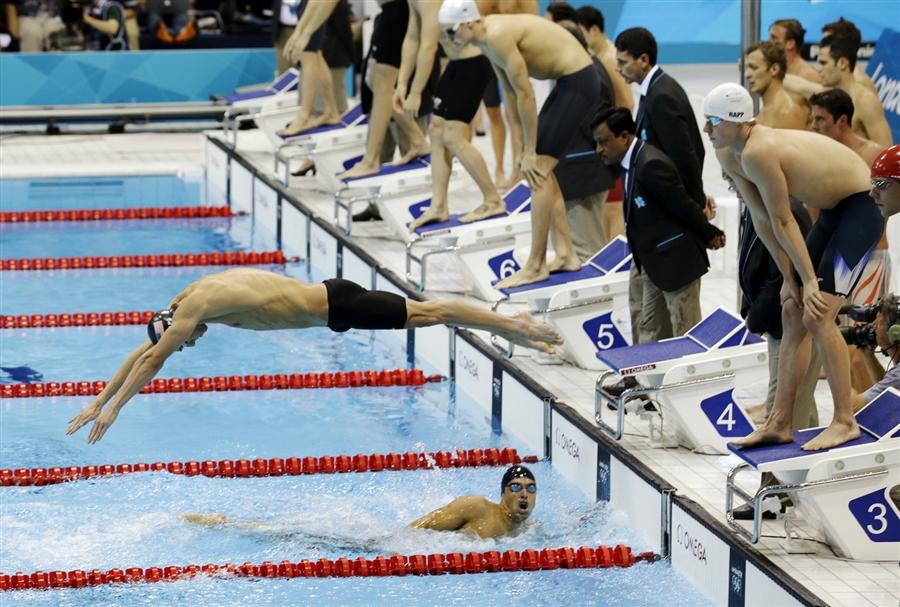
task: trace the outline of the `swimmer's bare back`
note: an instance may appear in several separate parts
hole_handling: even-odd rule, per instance
[[[293,278],[267,271],[250,268],[237,268],[206,276],[195,281],[173,298],[169,305],[172,310],[187,306],[200,308],[200,322],[223,324],[234,327],[255,330],[299,329],[326,325],[328,313],[327,295],[324,285],[307,283]]]

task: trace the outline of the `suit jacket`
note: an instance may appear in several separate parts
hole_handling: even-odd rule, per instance
[[[675,79],[659,69],[652,77],[647,94],[641,98],[636,118],[636,135],[661,150],[675,163],[685,188],[692,199],[703,208],[706,202],[702,181],[702,172],[705,153],[701,133],[686,93]]]
[[[707,272],[709,264],[706,248],[707,243],[723,233],[708,221],[702,211],[685,189],[675,165],[672,160],[653,145],[637,140],[632,154],[625,184],[624,210],[627,237],[637,269],[645,272],[657,287],[665,291],[675,291],[687,285]]]
[[[738,277],[742,295],[741,314],[746,320],[746,325],[750,331],[760,334],[767,333],[777,340],[782,338],[782,329],[780,291],[784,280],[773,258],[759,238],[750,219],[749,211],[745,205],[742,217],[739,253]],[[791,210],[804,238],[811,228],[811,218],[802,203],[791,197]]]
[[[619,174],[618,170],[603,163],[598,153],[590,127],[593,116],[586,117],[584,127],[569,145],[564,155],[554,169],[564,200],[572,200],[610,190],[614,186]],[[599,108],[616,105],[612,82],[608,73],[598,58],[592,56],[592,60],[600,78],[600,93],[598,97]]]

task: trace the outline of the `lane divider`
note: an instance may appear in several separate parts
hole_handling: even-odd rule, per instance
[[[630,567],[639,562],[656,562],[660,557],[652,552],[633,553],[631,547],[619,544],[614,547],[572,547],[479,552],[401,555],[348,558],[291,561],[284,560],[277,564],[267,560],[258,565],[248,562],[238,566],[233,563],[139,568],[135,567],[115,568],[107,570],[36,571],[30,574],[20,572],[10,575],[0,573],[0,590],[13,590],[72,588],[123,583],[149,583],[190,579],[200,575],[220,577],[285,578],[381,577],[388,576],[495,573],[507,571],[534,571],[543,570]]]
[[[340,455],[334,456],[242,459],[232,460],[179,461],[127,464],[129,463],[40,468],[0,469],[0,487],[24,486],[43,486],[98,477],[146,472],[166,472],[177,475],[228,478],[243,478],[272,476],[372,472],[511,465],[524,462],[537,463],[537,455],[520,457],[514,448],[489,448],[436,452],[409,452],[403,453]]]
[[[140,394],[152,394],[194,392],[315,389],[324,388],[415,386],[443,381],[444,377],[440,375],[425,376],[421,369],[394,369],[390,370],[362,370],[329,372],[285,373],[274,374],[161,378],[154,379],[141,390]],[[41,382],[10,384],[0,384],[0,398],[34,398],[60,396],[96,396],[106,388],[107,380],[90,381]]]
[[[96,326],[137,325],[147,325],[155,311],[135,311],[121,312],[61,313],[36,314],[26,315],[6,315],[0,316],[0,329],[15,329]]]
[[[171,267],[229,265],[282,264],[302,261],[299,257],[287,258],[281,250],[261,252],[231,251],[227,252],[106,256],[39,258],[0,259],[0,271],[29,271],[116,268]]]
[[[0,223],[32,223],[45,222],[119,220],[132,220],[188,218],[224,217],[243,216],[245,212],[233,213],[229,206],[181,206],[179,207],[149,207],[127,208],[46,210],[28,210],[0,211]]]

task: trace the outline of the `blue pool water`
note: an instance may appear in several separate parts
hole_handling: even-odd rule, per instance
[[[638,551],[648,549],[623,515],[604,504],[589,502],[545,461],[533,466],[540,490],[532,522],[519,537],[485,541],[464,535],[408,529],[407,523],[461,495],[478,494],[497,500],[502,469],[488,468],[227,479],[144,473],[42,487],[0,488],[0,572],[59,570],[321,558],[478,551],[626,543]],[[456,401],[449,383],[412,387],[140,395],[127,405],[100,444],[86,445],[86,428],[73,437],[63,434],[68,421],[91,397],[0,400],[0,468],[187,460],[255,458],[513,446],[525,451],[513,436],[493,435],[481,409]],[[546,605],[704,605],[707,601],[664,562],[624,569],[560,571],[431,577],[324,579],[199,579],[169,583],[4,594],[0,602],[21,605],[446,605],[507,605],[512,601]],[[395,368],[406,364],[402,343],[393,337],[366,332],[333,333],[325,329],[260,333],[214,326],[196,347],[170,357],[160,377]],[[51,224],[3,229],[0,238],[3,258],[273,248],[275,239],[246,218],[181,222],[107,222],[103,225]],[[206,268],[141,269],[4,273],[0,282],[0,314],[140,310],[160,307],[192,280],[216,269]],[[146,337],[142,326],[0,330],[0,381],[52,381],[109,379],[127,353]],[[212,528],[185,522],[184,513],[223,513],[234,523]],[[293,265],[281,270],[306,280],[306,266]]]

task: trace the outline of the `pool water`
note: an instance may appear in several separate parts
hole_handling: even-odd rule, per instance
[[[544,461],[532,466],[540,488],[535,512],[526,530],[517,537],[483,540],[464,535],[410,529],[407,523],[459,496],[475,494],[499,499],[500,467],[226,479],[147,473],[108,477],[44,487],[0,488],[0,572],[252,562],[444,552],[462,552],[625,543],[639,551],[648,549],[620,511],[589,501]],[[98,445],[86,444],[87,427],[74,436],[65,436],[66,422],[90,401],[90,396],[0,400],[0,468],[147,462],[444,450],[511,446],[527,453],[513,436],[493,434],[482,410],[457,400],[449,383],[404,387],[137,395]],[[277,579],[198,578],[170,583],[102,586],[82,589],[4,593],[0,601],[24,605],[303,605],[507,605],[512,601],[546,605],[704,605],[707,600],[662,561],[626,569],[570,570],[393,578]],[[404,344],[391,335],[354,331],[339,335],[323,329],[258,333],[215,326],[195,346],[169,358],[159,377],[279,373],[405,367]],[[29,257],[275,249],[275,239],[248,218],[130,222],[2,226],[2,257]],[[163,307],[185,284],[218,268],[153,268],[3,273],[0,283],[0,314],[142,310]],[[0,330],[0,382],[108,380],[128,353],[146,337],[143,325],[44,329]],[[185,521],[185,513],[222,513],[232,522],[213,528]],[[294,264],[276,269],[308,280],[306,265]]]

